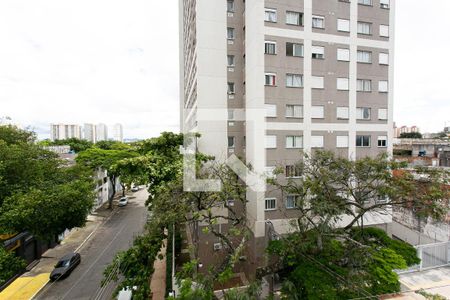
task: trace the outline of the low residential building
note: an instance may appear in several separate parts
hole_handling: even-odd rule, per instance
[[[441,152],[450,147],[450,141],[448,141],[437,139],[394,139],[394,153],[404,152],[406,154],[413,157],[420,157],[438,158]]]

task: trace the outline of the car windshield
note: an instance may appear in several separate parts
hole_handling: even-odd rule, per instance
[[[59,261],[55,267],[58,268],[64,267],[68,267],[70,264],[70,260],[63,260]]]
[[[121,202],[123,202],[127,201],[127,199],[120,199]]]

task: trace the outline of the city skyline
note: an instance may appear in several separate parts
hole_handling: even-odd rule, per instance
[[[163,131],[179,131],[178,84],[179,80],[178,63],[178,25],[164,22],[165,16],[157,15],[149,19],[146,12],[155,10],[177,12],[177,1],[151,3],[141,0],[125,4],[98,1],[94,4],[88,1],[79,1],[76,6],[70,8],[53,0],[45,0],[38,3],[26,1],[5,1],[0,4],[0,40],[3,45],[0,50],[0,92],[1,115],[11,117],[13,121],[35,129],[41,138],[49,138],[48,124],[54,121],[66,123],[87,123],[101,115],[104,122],[112,124],[119,122],[128,128],[124,138],[145,138],[156,136]],[[446,30],[450,25],[450,20],[444,15],[450,8],[448,1],[436,0],[434,5],[439,8],[430,12],[423,9],[423,2],[416,0],[397,3],[394,104],[394,120],[398,125],[417,126],[424,132],[440,132],[449,121],[450,102],[446,93],[445,71],[450,68],[450,60],[428,54],[450,52],[450,41],[439,38],[446,35]],[[111,9],[99,26],[97,16],[106,5]],[[153,30],[164,23],[166,30]],[[427,23],[417,23],[417,19],[427,18]],[[42,13],[46,15],[46,22],[41,19]],[[86,20],[80,27],[79,19]],[[53,23],[59,23],[58,28],[53,27]],[[85,48],[78,45],[92,45]]]

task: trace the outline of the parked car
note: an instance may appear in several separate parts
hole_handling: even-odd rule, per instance
[[[131,189],[132,192],[136,192],[139,191],[139,186],[133,186]]]
[[[70,274],[81,261],[81,257],[79,253],[71,253],[62,257],[55,266],[53,271],[51,272],[50,276],[50,280],[54,281],[69,276]]]
[[[125,197],[120,198],[118,205],[120,207],[126,206],[128,203],[128,197],[125,196]]]

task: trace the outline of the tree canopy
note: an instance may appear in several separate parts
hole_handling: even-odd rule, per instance
[[[400,138],[417,139],[422,139],[422,137],[423,137],[421,133],[417,132],[410,132],[406,133],[402,133],[400,134]]]
[[[10,126],[0,126],[0,233],[13,233],[28,231],[42,238],[51,238],[67,229],[83,225],[93,204],[93,195],[94,183],[90,172],[84,168],[77,166],[69,167],[53,153],[45,150],[35,143],[35,137],[33,133]]]

